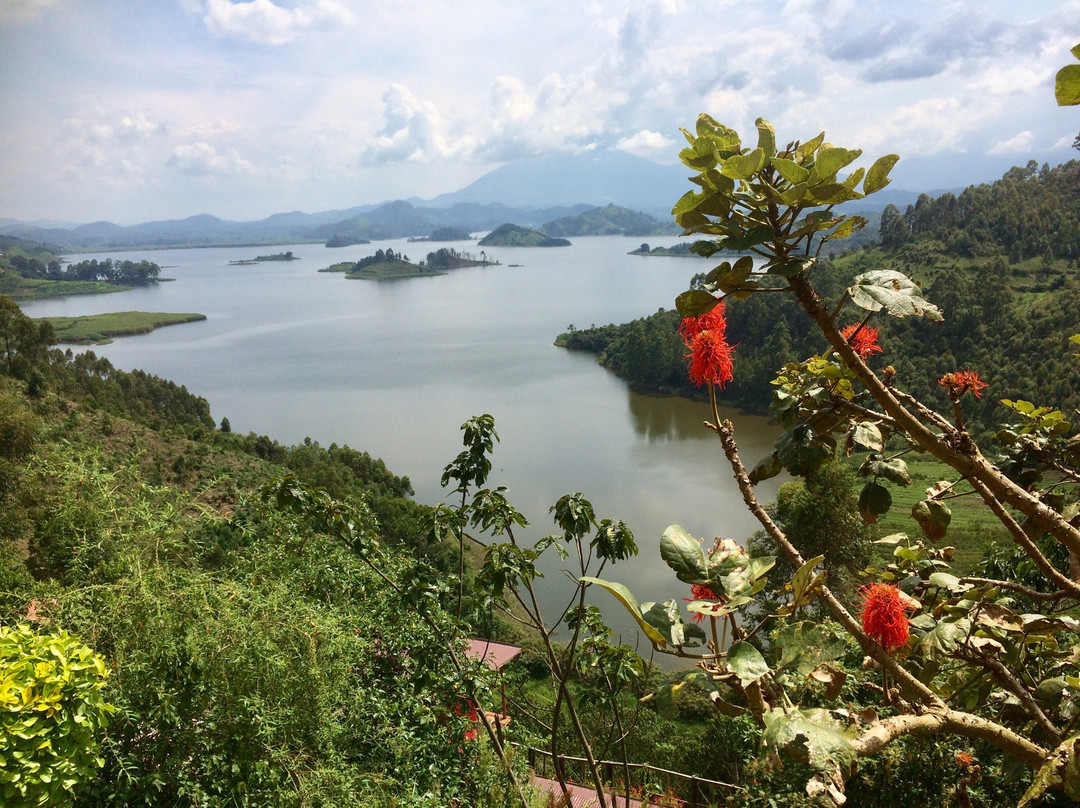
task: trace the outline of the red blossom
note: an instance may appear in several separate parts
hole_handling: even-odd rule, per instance
[[[891,652],[907,644],[909,633],[908,619],[905,612],[909,607],[904,604],[898,587],[883,583],[874,583],[864,587],[859,591],[863,598],[862,622],[864,631],[887,651]]]
[[[712,589],[704,585],[695,584],[691,586],[691,598],[682,599],[689,602],[696,601],[711,601],[724,602],[724,597],[715,593]],[[690,618],[692,622],[698,623],[704,621],[705,613],[697,612]]]
[[[970,754],[963,752],[959,752],[955,754],[955,760],[958,766],[964,769],[966,769],[972,766],[974,762],[973,758]]]
[[[878,329],[858,324],[851,324],[842,329],[841,334],[850,344],[854,352],[861,358],[865,360],[875,353],[883,353],[882,349],[878,343]]]
[[[722,387],[733,378],[733,348],[726,340],[726,322],[724,318],[724,304],[721,302],[710,311],[699,317],[683,318],[679,331],[689,352],[686,356],[690,359],[689,378],[698,386],[707,383]]]
[[[969,370],[946,373],[939,381],[940,385],[949,388],[951,396],[958,398],[969,391],[974,393],[977,398],[981,398],[980,390],[986,387],[986,383],[982,382],[976,372]]]

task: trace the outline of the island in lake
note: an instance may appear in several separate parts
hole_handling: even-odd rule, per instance
[[[206,315],[198,313],[167,313],[128,311],[92,315],[44,317],[53,327],[56,343],[77,344],[107,344],[114,338],[148,333],[160,327],[196,321],[207,320]]]
[[[441,248],[434,252],[428,253],[425,260],[414,264],[404,253],[380,249],[374,254],[355,262],[340,262],[319,270],[319,272],[342,272],[347,279],[387,280],[414,277],[432,277],[445,274],[447,270],[465,267],[498,265],[499,262],[487,257],[486,252],[482,251],[480,260],[471,254],[450,248]]]
[[[650,249],[649,243],[643,243],[636,249],[627,253],[631,255],[665,256],[676,257],[701,257],[697,253],[691,252],[691,242],[684,242],[668,247],[654,247]]]
[[[570,242],[563,238],[553,238],[539,230],[531,229],[508,223],[502,225],[490,233],[478,242],[479,246],[502,246],[543,247],[571,246]]]
[[[257,256],[253,259],[240,259],[227,262],[230,265],[251,265],[263,262],[288,261],[299,260],[299,257],[294,255],[292,251],[262,256]]]

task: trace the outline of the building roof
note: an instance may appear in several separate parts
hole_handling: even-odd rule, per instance
[[[482,639],[471,639],[469,643],[468,656],[484,661],[488,666],[495,670],[500,670],[509,662],[522,653],[522,648],[515,646]]]

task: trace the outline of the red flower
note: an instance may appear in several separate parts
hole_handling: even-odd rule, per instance
[[[883,583],[874,583],[864,587],[859,591],[863,598],[862,622],[864,631],[881,645],[886,651],[890,652],[907,644],[909,633],[908,619],[905,613],[908,607],[903,603],[899,589],[894,586]]]
[[[874,353],[883,353],[882,349],[878,343],[878,329],[858,324],[851,324],[842,329],[841,334],[850,344],[854,352],[861,358],[865,360]]]
[[[952,397],[958,398],[969,391],[974,393],[977,398],[981,398],[980,389],[987,387],[986,383],[982,382],[976,372],[969,370],[947,373],[939,380],[939,384],[948,388]]]
[[[726,322],[724,318],[724,305],[722,301],[709,312],[699,317],[683,318],[679,331],[690,353],[685,355],[690,358],[689,378],[699,387],[705,382],[722,387],[733,378],[733,347],[725,340]]]
[[[704,585],[696,585],[691,585],[691,598],[682,599],[687,602],[708,600],[720,602],[724,601],[723,596],[717,594],[710,588]],[[697,612],[690,618],[692,622],[698,623],[703,621],[706,615],[700,612]]]
[[[964,769],[966,769],[972,766],[974,762],[973,758],[970,754],[963,752],[959,752],[955,754],[955,760],[958,766]]]
[[[475,729],[471,728],[465,731],[464,738],[467,741],[474,741],[477,737],[477,733]]]

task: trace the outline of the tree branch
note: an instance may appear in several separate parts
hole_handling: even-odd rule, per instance
[[[823,583],[818,589],[820,596],[831,614],[857,641],[865,653],[881,665],[900,684],[918,697],[922,704],[944,708],[944,702],[932,691],[904,668],[874,640],[867,635],[860,624],[847,610]],[[765,510],[757,497],[745,468],[740,459],[734,437],[734,427],[730,421],[725,421],[715,428],[747,507],[792,564],[799,569],[805,562],[799,552]]]

